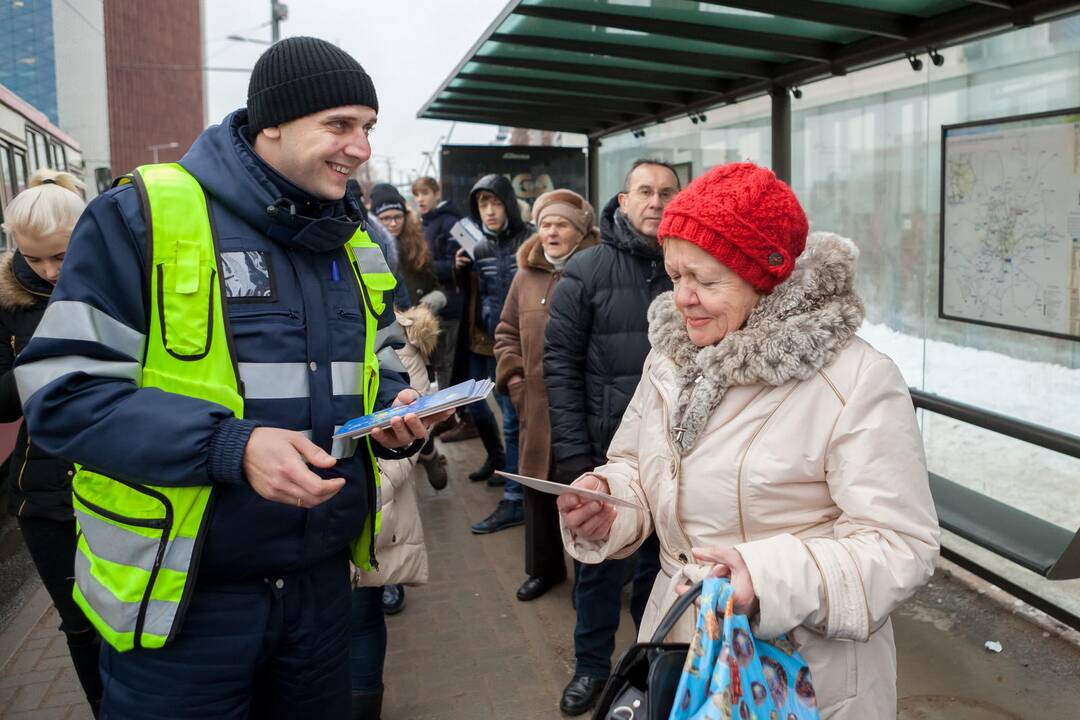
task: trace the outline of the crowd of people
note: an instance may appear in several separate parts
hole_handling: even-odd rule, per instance
[[[919,434],[903,380],[892,362],[855,336],[864,312],[852,287],[857,249],[836,234],[812,233],[796,196],[767,169],[743,162],[714,168],[683,189],[673,166],[645,158],[627,168],[622,190],[599,211],[571,189],[554,189],[523,208],[509,180],[496,173],[477,178],[463,212],[443,197],[436,178],[419,177],[407,198],[391,184],[363,190],[350,178],[366,160],[379,103],[371,80],[352,56],[315,38],[290,38],[267,49],[253,72],[246,106],[205,131],[178,164],[143,167],[86,207],[74,176],[44,171],[8,207],[4,226],[17,247],[0,261],[0,324],[7,334],[2,378],[4,421],[26,417],[10,467],[10,507],[62,622],[76,671],[96,716],[116,718],[381,717],[388,616],[406,610],[405,587],[427,582],[428,562],[414,483],[483,482],[501,489],[501,499],[471,530],[481,536],[524,524],[525,552],[517,601],[528,602],[573,578],[575,668],[558,702],[565,715],[583,715],[595,705],[609,676],[625,585],[631,584],[630,615],[644,638],[688,585],[712,574],[730,577],[738,607],[765,640],[786,634],[809,662],[822,718],[887,718],[895,715],[895,650],[888,614],[930,576],[939,543]],[[482,377],[496,382],[495,400],[424,418],[409,415],[363,440],[334,437],[344,421],[379,408],[408,404],[435,389]],[[641,514],[571,493],[555,498],[502,477],[498,470],[596,490],[643,505]],[[451,473],[440,446],[476,438],[484,445],[484,464],[461,477]],[[465,248],[454,237],[462,220],[475,224],[483,239]],[[687,617],[671,636],[686,641],[693,628]]]

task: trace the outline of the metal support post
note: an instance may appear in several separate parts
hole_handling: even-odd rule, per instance
[[[599,192],[599,149],[602,143],[598,138],[590,137],[588,141],[587,162],[587,192],[589,201],[598,213],[601,206]]]
[[[772,112],[771,117],[771,137],[772,169],[777,177],[787,183],[791,183],[791,105],[788,87],[777,86],[770,91]]]
[[[288,8],[286,4],[277,0],[271,0],[271,10],[272,42],[277,43],[280,38],[280,23],[288,18]]]

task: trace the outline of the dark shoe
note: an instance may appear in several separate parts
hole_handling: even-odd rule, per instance
[[[428,480],[433,489],[438,490],[442,490],[446,487],[448,482],[447,465],[446,457],[440,453],[436,452],[430,457],[420,457],[419,462],[424,468],[426,472]]]
[[[560,703],[560,709],[565,715],[575,716],[583,714],[591,709],[597,703],[606,683],[606,679],[583,676],[576,676],[564,689]]]
[[[388,584],[383,587],[382,600],[382,606],[383,612],[387,615],[394,615],[399,613],[404,609],[405,603],[405,594],[404,587],[399,584]]]
[[[382,689],[376,691],[352,692],[352,699],[350,716],[351,720],[380,720],[383,695]]]
[[[470,480],[475,482],[488,480],[494,476],[494,471],[504,469],[506,460],[505,454],[501,448],[493,452],[489,452],[484,464],[477,470],[468,476]]]
[[[524,524],[523,502],[519,500],[500,500],[495,510],[488,517],[472,526],[471,530],[473,534],[489,534],[504,529]]]
[[[519,588],[516,593],[516,596],[519,601],[526,602],[539,598],[550,589],[561,582],[566,578],[552,581],[542,577],[531,576]]]
[[[506,480],[502,475],[493,474],[485,480],[488,487],[501,487],[506,484]]]
[[[439,436],[440,440],[445,443],[451,443],[474,439],[480,436],[475,424],[470,420],[459,422],[456,426]]]

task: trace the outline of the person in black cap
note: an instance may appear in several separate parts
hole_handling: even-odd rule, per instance
[[[379,492],[374,458],[402,459],[418,451],[437,417],[408,416],[363,441],[332,439],[337,427],[364,412],[372,356],[379,357],[375,409],[412,402],[418,395],[408,386],[389,340],[395,327],[384,255],[363,241],[364,213],[346,182],[371,154],[368,136],[377,119],[378,102],[372,80],[354,58],[326,41],[298,36],[275,44],[261,56],[251,76],[247,106],[202,133],[178,164],[140,168],[132,180],[94,199],[74,230],[64,270],[36,335],[21,353],[14,370],[30,435],[45,452],[94,469],[74,476],[75,511],[79,525],[75,597],[105,641],[100,668],[104,686],[101,714],[107,718],[378,718],[382,691],[351,699],[349,672],[350,561],[374,569]],[[211,228],[216,258],[207,261],[195,240],[184,241],[157,212]],[[225,316],[224,332],[200,331],[197,301]],[[164,375],[164,351],[191,367]],[[150,264],[181,250],[189,253],[186,269],[173,256],[169,265]],[[365,348],[369,322],[379,328],[373,352]],[[158,277],[156,304],[147,299],[149,277]],[[201,362],[225,357],[231,373]],[[181,535],[181,528],[197,528],[197,536]],[[50,314],[59,305],[68,315]]]

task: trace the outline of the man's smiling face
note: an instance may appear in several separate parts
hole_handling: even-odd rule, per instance
[[[369,136],[377,120],[377,112],[373,109],[359,104],[330,109],[302,117],[279,126],[264,128],[256,139],[255,148],[259,155],[291,182],[320,199],[335,200],[344,196],[348,179],[371,155]]]

